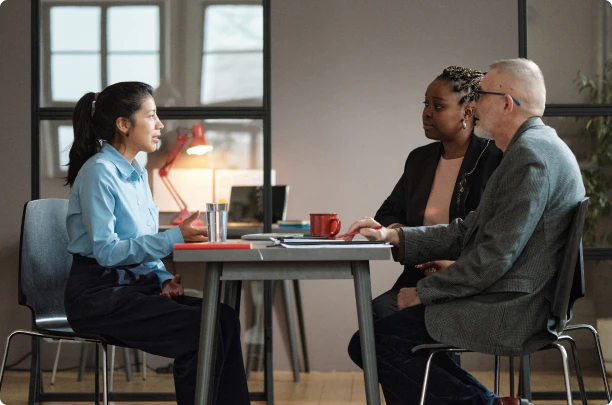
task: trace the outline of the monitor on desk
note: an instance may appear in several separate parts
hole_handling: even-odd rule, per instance
[[[263,223],[263,186],[232,186],[230,196],[228,216],[228,226],[247,225],[255,225]],[[283,185],[278,186],[272,186],[272,223],[285,220],[287,206],[289,186]]]

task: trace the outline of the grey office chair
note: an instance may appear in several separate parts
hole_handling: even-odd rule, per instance
[[[568,341],[571,345],[581,397],[583,404],[587,404],[583,381],[575,343],[571,337],[565,334],[566,331],[585,328],[591,330],[594,334],[599,352],[600,364],[608,401],[611,401],[609,387],[598,337],[593,327],[589,325],[577,325],[573,327],[568,325],[572,315],[572,307],[577,298],[584,297],[584,277],[583,256],[581,238],[589,199],[585,198],[577,207],[570,228],[562,263],[556,277],[551,314],[554,318],[558,339],[539,350],[557,349],[562,357],[566,392],[568,404],[572,404],[572,395],[569,374],[569,368],[566,351],[560,342]],[[428,351],[429,355],[427,360],[420,402],[421,405],[425,404],[425,398],[432,359],[436,354],[444,352],[468,352],[468,350],[438,343],[415,346],[412,351],[413,354]],[[495,394],[499,395],[499,356],[495,356],[495,371],[494,390]]]
[[[32,330],[17,330],[8,335],[0,373],[0,389],[1,389],[11,339],[17,335],[29,335],[34,339],[45,338],[86,341],[96,343],[96,349],[101,346],[103,359],[103,404],[108,405],[107,357],[106,353],[107,343],[101,336],[75,333],[68,324],[64,307],[64,291],[72,262],[72,256],[67,250],[69,241],[65,223],[68,204],[68,200],[58,199],[43,199],[31,201],[25,204],[21,231],[19,277],[19,304],[29,307],[32,313]],[[41,388],[40,353],[34,350],[32,354],[31,380],[38,396]],[[96,357],[95,395],[99,399],[99,356]]]

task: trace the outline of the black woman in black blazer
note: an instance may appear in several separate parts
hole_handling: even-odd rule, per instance
[[[403,174],[388,198],[383,203],[375,215],[375,220],[386,227],[392,224],[400,224],[411,227],[423,225],[424,213],[433,183],[436,169],[442,153],[443,147],[441,142],[434,142],[415,149],[409,155],[406,161]],[[488,180],[499,164],[503,156],[502,152],[495,146],[494,141],[478,137],[472,134],[471,140],[460,168],[449,208],[449,221],[451,222],[456,218],[463,218],[477,207]],[[374,307],[375,316],[380,317],[391,314],[376,303],[387,306],[387,299],[394,301],[400,288],[407,287],[414,287],[419,280],[424,277],[423,270],[410,266],[405,266],[404,271],[398,279],[391,290],[375,300]]]

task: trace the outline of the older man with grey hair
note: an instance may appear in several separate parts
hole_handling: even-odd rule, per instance
[[[552,129],[541,121],[545,105],[545,87],[542,73],[534,62],[524,59],[510,59],[494,63],[483,79],[476,100],[477,127],[480,134],[489,134],[504,153],[503,159],[486,186],[480,205],[463,220],[458,219],[449,224],[424,227],[373,230],[377,223],[369,217],[356,222],[349,228],[371,239],[385,240],[397,247],[397,259],[404,263],[429,268],[432,275],[419,281],[416,288],[401,288],[397,300],[400,311],[375,323],[376,348],[380,380],[388,405],[418,403],[426,359],[410,354],[415,345],[436,341],[490,354],[518,356],[535,351],[557,338],[551,331],[550,301],[545,297],[559,267],[574,209],[586,194],[574,154]],[[521,404],[517,398],[498,398],[448,357],[439,355],[432,369],[427,399],[427,404]],[[359,336],[355,334],[349,345],[349,355],[361,367]],[[447,269],[434,260],[456,260]]]

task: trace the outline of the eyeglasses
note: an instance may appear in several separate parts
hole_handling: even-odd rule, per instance
[[[481,94],[487,94],[505,96],[508,94],[506,93],[496,92],[492,92],[479,90],[475,90],[475,101],[478,102]],[[509,95],[517,106],[520,106],[521,104],[517,99],[510,95]]]

